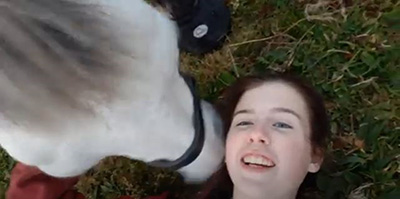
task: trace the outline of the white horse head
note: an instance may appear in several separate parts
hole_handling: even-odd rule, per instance
[[[46,173],[58,177],[68,177],[82,174],[108,156],[125,156],[133,159],[149,162],[161,159],[176,160],[188,150],[195,138],[196,129],[193,124],[193,116],[197,114],[194,107],[194,97],[189,87],[179,72],[179,62],[178,37],[175,25],[168,17],[141,0],[15,0],[0,2],[0,145],[15,159],[26,164],[36,166]],[[176,168],[189,183],[203,181],[213,173],[221,163],[224,151],[220,120],[213,107],[204,100],[197,103],[204,122],[204,144],[199,155],[186,166]]]

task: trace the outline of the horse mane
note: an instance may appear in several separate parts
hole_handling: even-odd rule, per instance
[[[109,102],[113,99],[117,78],[121,76],[123,64],[116,60],[124,50],[117,37],[110,27],[110,19],[103,11],[99,5],[69,0],[0,0],[0,116],[15,123],[28,123],[32,125],[38,125],[49,124],[60,119],[60,115],[71,116],[76,113],[94,114],[94,104]]]

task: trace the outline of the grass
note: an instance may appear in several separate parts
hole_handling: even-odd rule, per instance
[[[211,101],[217,98],[221,90],[233,82],[237,77],[268,71],[291,71],[299,74],[313,83],[324,96],[331,119],[331,128],[333,135],[329,151],[332,157],[317,177],[316,189],[321,198],[331,199],[342,198],[358,199],[365,198],[390,199],[400,198],[400,46],[400,4],[398,0],[328,0],[324,1],[292,0],[230,0],[229,5],[232,12],[233,22],[232,33],[224,47],[219,51],[200,57],[190,55],[183,53],[181,57],[182,69],[194,75],[198,82],[202,97]],[[84,176],[76,188],[90,198],[112,198],[119,195],[129,194],[141,198],[168,190],[172,190],[179,194],[186,188],[179,176],[174,172],[150,168],[142,163],[136,161],[113,157],[107,159]],[[0,191],[6,188],[8,181],[8,173],[14,162],[5,153],[0,153]]]
[[[11,170],[15,163],[15,161],[3,151],[0,150],[0,199],[5,199],[4,193],[6,190],[7,189],[10,175],[9,174],[10,170]]]

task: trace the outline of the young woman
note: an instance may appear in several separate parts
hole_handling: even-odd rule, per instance
[[[318,171],[323,160],[329,134],[329,124],[323,100],[314,88],[293,76],[280,74],[258,77],[254,76],[242,78],[226,90],[216,105],[223,119],[226,136],[226,142],[225,161],[220,170],[215,173],[206,184],[205,188],[199,195],[199,199],[295,199],[301,196],[301,186],[308,173],[314,173]],[[71,189],[78,179],[57,179],[47,176],[36,169],[19,164],[12,173],[10,189],[8,191],[8,199],[26,198],[35,199],[77,199],[77,195]],[[168,193],[156,198],[162,199],[167,198]]]
[[[297,77],[289,75],[278,74],[259,77],[246,77],[239,80],[225,91],[217,106],[224,122],[224,131],[226,135],[226,146],[225,161],[221,168],[206,184],[205,188],[200,194],[200,199],[290,199],[301,198],[306,176],[319,170],[322,162],[327,145],[327,139],[329,135],[329,122],[322,98],[314,88]]]

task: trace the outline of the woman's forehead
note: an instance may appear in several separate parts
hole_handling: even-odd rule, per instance
[[[239,102],[235,110],[235,112],[243,110],[251,110],[255,112],[259,112],[270,111],[278,109],[286,109],[291,110],[295,112],[299,115],[303,115],[305,117],[307,114],[307,107],[305,102],[303,98],[299,92],[291,86],[285,83],[279,82],[272,82],[268,83],[265,83],[255,88],[249,90],[244,93]]]

